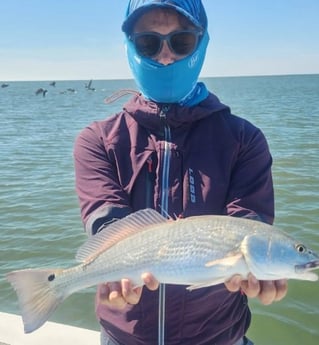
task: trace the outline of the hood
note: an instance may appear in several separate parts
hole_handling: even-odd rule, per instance
[[[202,97],[198,97],[198,78],[203,65],[209,40],[209,35],[207,29],[207,18],[205,10],[200,0],[182,0],[176,1],[160,0],[131,0],[128,5],[125,21],[121,27],[126,34],[126,51],[129,65],[139,90],[147,99],[160,103],[165,103],[194,104],[198,103],[208,95],[206,94]],[[139,55],[133,43],[128,37],[131,32],[134,24],[141,15],[153,8],[172,8],[187,18],[197,27],[203,32],[195,50],[189,55],[171,64],[164,65],[152,59]]]

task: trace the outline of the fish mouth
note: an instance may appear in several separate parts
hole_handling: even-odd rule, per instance
[[[298,272],[310,271],[315,269],[319,268],[319,260],[315,260],[304,264],[298,265],[295,266],[295,271]]]

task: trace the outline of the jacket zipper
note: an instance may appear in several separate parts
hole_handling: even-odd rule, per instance
[[[169,105],[164,105],[160,112],[160,117],[162,121],[163,125],[164,133],[164,145],[163,164],[161,196],[161,214],[166,217],[168,214],[168,206],[169,184],[169,176],[170,164],[171,152],[170,148],[171,138],[171,133],[170,128],[166,122],[166,114],[169,109]],[[166,291],[165,284],[160,284],[159,289],[159,308],[158,317],[159,315],[158,324],[158,345],[164,345],[165,343],[165,293]]]
[[[168,216],[168,206],[169,184],[169,173],[170,167],[171,151],[170,147],[171,139],[171,131],[169,127],[166,122],[166,114],[169,109],[169,106],[163,106],[160,113],[160,117],[162,121],[164,132],[164,147],[163,162],[162,181],[161,186],[162,184],[161,193],[161,212],[163,216]]]

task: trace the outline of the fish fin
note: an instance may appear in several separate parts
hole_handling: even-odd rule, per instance
[[[219,266],[226,266],[224,267],[235,266],[238,262],[240,260],[242,260],[243,256],[243,254],[239,252],[239,253],[234,254],[223,258],[207,262],[205,265],[205,267]]]
[[[234,274],[243,274],[246,270],[247,267],[244,260],[242,253],[238,252],[234,253],[230,253],[227,257],[207,262],[205,265],[208,269],[212,269],[214,273],[211,279],[197,284],[192,285],[186,288],[190,291],[201,288],[215,285],[223,283],[231,276]]]
[[[156,224],[164,223],[169,221],[154,209],[143,209],[129,215],[109,225],[106,230],[102,231],[91,237],[78,249],[76,256],[76,260],[82,262],[87,262],[93,259],[99,254],[120,241],[128,237],[143,231]]]
[[[52,283],[56,275],[63,270],[57,269],[50,269],[46,270],[36,269],[25,269],[27,270],[13,271],[6,275],[6,279],[11,283],[17,294],[21,311],[24,327],[24,332],[29,334],[44,324],[57,307],[67,296],[62,295],[60,290],[58,291],[52,287]]]
[[[225,282],[225,277],[217,277],[213,279],[212,280],[189,286],[186,288],[188,291],[192,291],[198,289],[215,285],[220,284],[224,282]]]

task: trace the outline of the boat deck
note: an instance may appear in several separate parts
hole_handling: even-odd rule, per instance
[[[26,335],[23,330],[23,325],[21,317],[17,315],[0,312],[0,345],[68,345],[92,345],[100,343],[100,337],[99,332],[52,322],[47,322],[40,328],[34,332]]]

